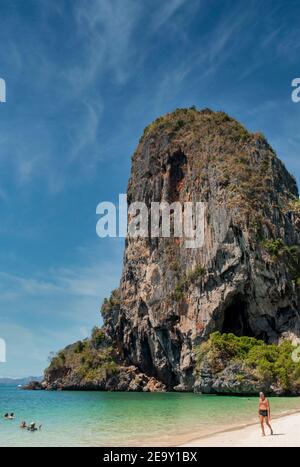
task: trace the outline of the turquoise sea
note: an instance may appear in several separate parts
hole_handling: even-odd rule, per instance
[[[228,397],[173,393],[124,393],[24,391],[14,387],[0,386],[0,446],[165,446],[176,445],[205,434],[223,430],[235,426],[257,422],[257,399],[245,397]],[[300,398],[270,398],[273,415],[277,416],[281,414],[300,410]],[[22,420],[29,422],[33,421],[43,424],[42,430],[34,433],[19,429],[19,425]],[[4,420],[2,415],[7,412],[15,412],[17,418],[12,421]]]

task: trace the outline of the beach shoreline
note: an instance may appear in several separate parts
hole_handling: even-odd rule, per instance
[[[257,398],[239,397],[227,397],[208,395],[199,395],[183,393],[129,393],[44,391],[21,391],[16,387],[0,386],[0,406],[2,414],[13,411],[16,415],[16,419],[10,422],[1,419],[0,445],[19,447],[43,447],[47,446],[68,447],[76,446],[83,447],[169,447],[218,444],[223,445],[215,437],[233,435],[235,440],[240,438],[240,431],[249,426],[255,435],[260,434],[257,416]],[[291,414],[299,414],[300,398],[285,398],[270,398],[273,424]],[[33,436],[18,428],[21,420],[35,421],[44,428]],[[291,433],[288,426],[285,431],[274,426],[276,433]],[[295,430],[299,432],[300,423]],[[281,436],[282,440],[290,436]]]
[[[178,447],[300,447],[300,440],[299,436],[300,428],[300,410],[275,416],[271,419],[271,423],[274,430],[274,435],[270,436],[266,426],[266,437],[262,437],[260,427],[259,421],[232,427],[210,434],[198,436],[193,436],[190,441],[178,445]]]

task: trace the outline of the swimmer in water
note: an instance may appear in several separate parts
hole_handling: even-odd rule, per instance
[[[35,422],[31,422],[33,423],[29,423],[31,424],[27,427],[28,431],[33,431],[31,432],[37,431],[36,424]]]

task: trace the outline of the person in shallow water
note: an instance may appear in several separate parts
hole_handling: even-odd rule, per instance
[[[20,428],[23,429],[27,428],[26,421],[22,421],[20,425]]]
[[[3,416],[5,417],[3,418],[8,420],[9,418],[9,414],[7,413]]]
[[[8,418],[11,420],[15,418],[14,413],[11,413]]]
[[[33,422],[26,428],[30,431],[37,431],[36,424],[37,423]]]
[[[266,436],[265,433],[264,423],[266,423],[270,430],[272,436],[273,434],[273,430],[270,424],[270,405],[268,400],[265,396],[264,393],[261,392],[259,396],[259,406],[258,413],[261,425],[262,432],[262,436]]]
[[[37,423],[33,422],[26,428],[30,431],[37,431],[42,429],[42,424],[40,425],[39,426],[37,429],[36,424]]]

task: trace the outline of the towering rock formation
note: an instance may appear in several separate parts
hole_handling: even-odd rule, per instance
[[[300,336],[300,264],[299,257],[300,235],[300,205],[296,183],[262,135],[250,133],[240,124],[222,112],[198,111],[193,108],[179,110],[158,119],[146,128],[132,159],[132,169],[128,189],[128,204],[134,201],[155,202],[203,202],[205,207],[205,240],[202,248],[185,248],[184,238],[127,238],[120,286],[102,306],[104,322],[103,330],[105,345],[113,349],[113,359],[122,367],[132,366],[146,378],[152,378],[159,389],[193,390],[195,380],[193,347],[202,342],[214,331],[231,332],[238,336],[252,336],[270,343],[277,343],[282,339],[297,340]],[[54,378],[51,365],[45,374],[49,386],[65,385],[64,378]],[[74,369],[71,364],[66,374],[72,380]],[[118,380],[110,389],[120,389]],[[79,383],[73,387],[84,387],[84,379]]]

